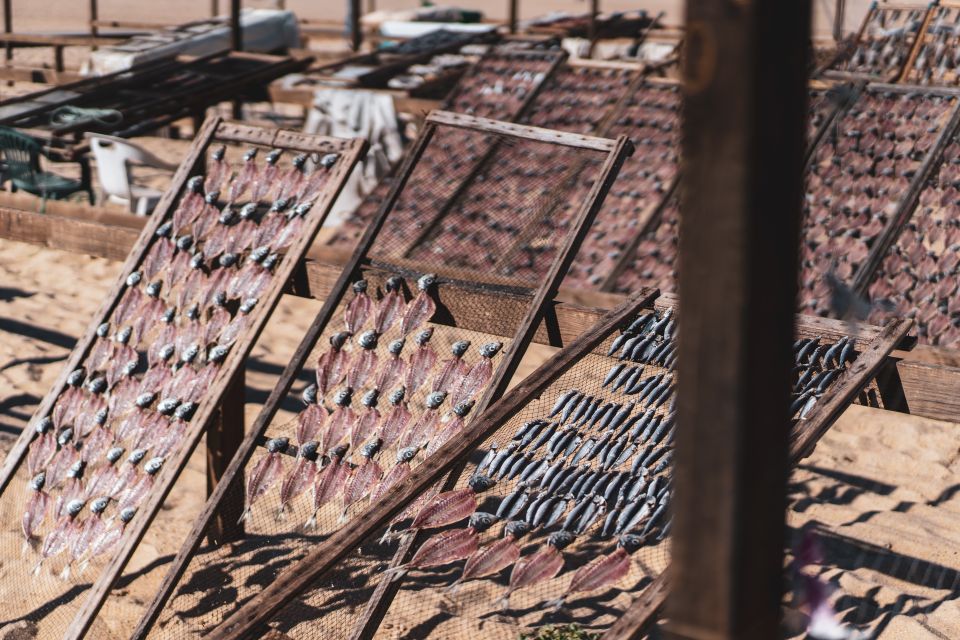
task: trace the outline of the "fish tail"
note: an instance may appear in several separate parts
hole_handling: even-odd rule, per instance
[[[509,607],[509,602],[512,591],[508,589],[503,596],[502,596],[495,601],[495,608],[502,612],[506,611]]]
[[[385,573],[388,581],[392,582],[400,579],[406,574],[408,570],[408,566],[405,564],[399,566],[388,569]]]
[[[35,577],[40,575],[43,560],[41,559],[35,566],[32,572]]]
[[[71,564],[68,562],[60,573],[59,576],[61,580],[65,581],[69,580],[71,571]]]
[[[275,518],[277,522],[281,522],[281,521],[285,520],[285,512],[286,506],[285,504],[281,504],[277,511],[276,518]]]
[[[347,522],[348,518],[348,508],[345,508],[342,512],[338,520],[338,523],[342,524]]]
[[[317,525],[317,513],[315,510],[313,513],[304,525],[304,529],[315,529]]]
[[[242,523],[248,519],[251,511],[251,507],[247,506],[242,513],[240,517],[237,522],[238,525]]]
[[[393,539],[394,535],[390,526],[389,525],[380,540],[380,544],[386,544]]]
[[[462,586],[462,577],[451,584],[444,588],[444,593],[449,597],[453,597],[459,590]]]
[[[546,601],[543,605],[548,608],[554,612],[559,611],[563,606],[565,602],[565,595],[558,598]]]

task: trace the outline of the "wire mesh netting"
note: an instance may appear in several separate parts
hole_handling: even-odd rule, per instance
[[[653,208],[657,206],[670,190],[678,172],[681,95],[678,84],[645,79],[632,92],[605,134],[611,137],[627,135],[635,145],[634,154],[624,165],[603,207],[583,244],[565,281],[568,286],[603,286],[625,253],[633,249],[634,240],[643,230]]]
[[[900,73],[907,62],[927,11],[926,7],[907,8],[886,8],[876,5],[867,15],[860,35],[831,65],[830,70],[851,73],[879,80],[893,80]]]
[[[549,51],[541,52],[495,47],[489,51],[461,78],[444,105],[444,109],[473,116],[509,121],[514,121],[529,98],[546,80],[562,53]],[[373,220],[381,204],[388,194],[393,180],[385,179],[367,196],[331,238],[330,245],[346,248],[354,247],[367,225]],[[453,154],[457,166],[448,169],[458,172],[468,170],[480,157],[482,150],[467,150],[458,132],[452,131],[445,134],[448,138],[446,147],[434,146],[423,154],[421,161],[435,168],[434,176],[447,171]],[[428,203],[435,208],[439,203]]]
[[[816,149],[806,175],[806,192],[801,232],[801,275],[799,303],[801,311],[825,314],[829,311],[831,279],[848,284],[869,254],[873,245],[891,222],[919,171],[949,122],[957,105],[956,96],[908,91],[896,91],[868,87],[848,109],[839,115]]]
[[[676,371],[676,313],[671,306],[660,304],[629,319],[592,353],[571,364],[550,387],[475,447],[464,470],[440,497],[430,492],[419,497],[390,533],[379,531],[319,581],[319,585],[281,611],[269,625],[296,639],[363,637],[455,637],[512,638],[543,625],[575,621],[591,630],[605,630],[669,563],[669,513]],[[795,345],[794,423],[804,421],[816,402],[823,402],[857,356],[862,344],[848,337],[830,340],[819,336],[800,338]],[[361,612],[383,580],[394,580],[400,587],[381,621],[375,618],[363,632],[356,626]],[[391,570],[384,548],[394,549],[397,535],[416,535],[413,551],[402,566]]]
[[[161,470],[182,455],[192,425],[205,423],[213,407],[197,410],[218,393],[217,381],[228,377],[242,359],[227,357],[262,324],[261,309],[271,307],[280,291],[271,289],[275,273],[287,274],[306,246],[302,236],[313,236],[351,162],[340,146],[332,146],[338,153],[321,153],[310,170],[307,158],[261,148],[260,153],[226,144],[212,153],[206,175],[191,178],[146,246],[134,272],[122,274],[126,281],[108,318],[96,328],[96,337],[46,416],[34,416],[34,438],[19,469],[0,500],[6,543],[5,577],[19,585],[15,595],[5,599],[4,617],[37,620],[43,637],[60,637],[82,603],[87,591],[124,540],[124,532],[151,515],[137,510],[175,479]],[[109,631],[94,626],[95,637],[113,638]]]
[[[960,32],[957,27],[960,22],[960,6],[931,6],[929,10],[932,14],[922,36],[922,41],[915,60],[906,69],[904,81],[911,84],[946,86],[956,86],[958,82],[957,65],[958,46],[960,46]]]
[[[960,271],[960,197],[957,187],[960,182],[960,143],[955,134],[944,151],[941,163],[921,192],[912,217],[904,226],[874,275],[868,291],[871,301],[885,300],[897,316],[914,318],[919,339],[922,343],[955,347],[960,341],[960,297],[956,293]],[[891,310],[879,306],[872,314],[878,319]]]
[[[418,172],[433,172],[432,164],[417,163],[371,246],[374,260],[331,316],[280,412],[267,427],[262,443],[232,482],[234,500],[225,500],[216,507],[219,519],[227,523],[225,531],[203,542],[178,582],[149,637],[191,637],[209,630],[275,578],[277,573],[341,527],[458,432],[481,409],[508,361],[519,359],[525,347],[513,338],[533,309],[531,294],[546,283],[539,279],[504,276],[481,261],[468,272],[450,253],[430,252],[411,264],[402,257],[417,222],[408,203],[430,189],[429,202],[442,202],[460,186],[456,182],[418,178]],[[500,195],[504,198],[523,198],[510,202],[518,228],[525,230],[540,222],[535,214],[551,196],[564,169],[592,155],[604,156],[608,153],[465,129],[457,130],[472,143],[543,158],[538,174],[529,178],[530,193]],[[507,252],[515,237],[478,230],[474,238],[494,254]],[[427,124],[437,129],[426,146],[448,144],[447,125]],[[331,606],[330,616],[348,618],[350,607]],[[549,237],[558,246],[565,242],[569,232]],[[343,575],[336,584],[354,584],[351,575]],[[244,517],[239,497],[245,491]],[[487,176],[494,182],[499,176],[491,171]]]

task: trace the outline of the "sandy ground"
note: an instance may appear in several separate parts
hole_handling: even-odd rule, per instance
[[[960,570],[960,442],[955,425],[853,406],[841,419],[813,454],[793,475],[789,525],[794,531],[811,522],[823,528],[827,560],[821,575],[837,588],[836,599],[844,621],[874,630],[879,638],[960,638],[960,612],[957,601]],[[5,451],[59,371],[63,359],[93,313],[120,264],[0,240],[0,450]],[[137,619],[202,504],[204,480],[203,451],[198,451],[131,565],[120,587],[105,609],[97,637],[125,637]],[[271,320],[248,365],[246,414],[251,421],[317,308],[317,302],[287,296]],[[23,574],[15,512],[0,504],[0,519],[8,524],[0,533],[0,601],[22,598],[17,581],[8,579]],[[541,349],[524,363],[523,376],[545,357],[547,350]]]

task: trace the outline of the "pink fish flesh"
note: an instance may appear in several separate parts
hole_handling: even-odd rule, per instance
[[[407,565],[407,568],[426,568],[445,565],[468,557],[477,551],[478,543],[478,536],[474,529],[469,527],[461,529],[455,529],[441,532],[427,539],[418,549]]]
[[[563,567],[564,561],[562,554],[558,549],[548,545],[545,549],[525,558],[520,559],[514,566],[511,576],[508,591],[503,598],[508,600],[511,593],[520,589],[547,581],[555,577]]]
[[[383,478],[383,471],[378,463],[367,457],[353,472],[345,484],[343,494],[343,512],[341,516],[341,522],[346,521],[347,511],[352,505],[366,497]]]
[[[175,250],[175,246],[173,242],[167,238],[160,238],[155,240],[144,259],[142,266],[144,277],[147,281],[152,281],[173,258]]]
[[[33,477],[45,469],[52,460],[57,451],[57,441],[52,429],[38,435],[31,443],[28,449],[27,460],[27,467],[29,475]]]
[[[360,353],[354,356],[351,367],[347,375],[347,385],[350,389],[357,390],[362,389],[371,375],[377,369],[378,359],[377,354],[372,350],[362,349]]]
[[[614,552],[593,558],[588,564],[582,566],[576,571],[564,596],[559,602],[574,593],[592,591],[614,584],[628,574],[630,569],[630,555],[624,548],[618,547]]]
[[[436,352],[428,345],[423,345],[418,348],[411,357],[406,373],[405,380],[405,385],[408,397],[413,396],[426,379],[436,362],[437,358]]]
[[[315,462],[305,457],[299,456],[297,461],[292,470],[283,479],[280,490],[280,504],[276,518],[280,519],[290,503],[302,494],[315,483],[317,475],[317,468]]]
[[[21,519],[21,525],[26,544],[32,544],[36,533],[46,517],[50,501],[50,496],[41,489],[32,491]]]
[[[376,433],[381,417],[381,415],[377,409],[373,407],[369,407],[364,411],[359,420],[354,423],[350,438],[351,449],[359,449],[361,445],[368,440]]]
[[[331,349],[319,358],[316,368],[316,378],[318,389],[320,396],[324,396],[330,390],[331,390],[343,380],[349,365],[349,357],[347,353],[338,349]]]
[[[448,393],[458,388],[470,370],[467,364],[463,362],[461,358],[455,357],[451,357],[442,364],[440,372],[435,376],[431,387],[431,391],[436,392],[440,391]]]
[[[330,449],[344,441],[348,436],[357,418],[355,412],[348,406],[338,406],[331,415],[321,441],[321,449],[325,451]]]
[[[203,338],[203,343],[207,345],[216,343],[218,338],[223,330],[229,323],[231,319],[230,313],[222,307],[218,306],[214,306],[204,329]]]
[[[463,572],[458,582],[462,582],[496,574],[505,568],[514,564],[520,558],[520,550],[513,536],[505,536],[478,550],[469,557],[464,567]]]
[[[219,191],[223,185],[225,180],[231,174],[231,166],[224,156],[222,151],[219,148],[211,157],[207,164],[206,179],[205,177],[204,188],[205,192]]]
[[[436,306],[431,296],[426,292],[421,290],[413,300],[406,307],[401,323],[401,333],[405,336],[416,330],[429,320],[434,314],[436,310]]]
[[[311,404],[306,407],[298,414],[296,434],[297,442],[301,445],[312,440],[316,440],[318,435],[323,427],[327,417],[326,410],[321,406],[317,404]]]
[[[46,485],[50,488],[57,488],[66,477],[67,473],[71,466],[79,460],[79,455],[75,447],[71,444],[68,444],[56,453],[46,469]]]
[[[228,187],[228,198],[230,202],[237,202],[238,198],[244,194],[247,189],[256,179],[259,172],[254,158],[245,159],[244,164],[239,172],[230,183]]]
[[[399,463],[392,468],[383,478],[370,494],[369,501],[371,505],[377,504],[382,496],[393,487],[407,478],[410,473],[410,465],[407,463]]]
[[[492,376],[492,361],[488,358],[482,358],[472,366],[467,374],[462,380],[461,384],[455,390],[451,401],[453,405],[456,405],[474,398],[478,392],[485,388]]]
[[[100,459],[113,444],[115,440],[115,437],[111,430],[106,425],[97,425],[90,436],[84,441],[83,446],[80,452],[82,458],[87,464],[91,464]]]
[[[411,529],[426,529],[442,527],[454,523],[467,517],[477,509],[476,495],[472,489],[467,488],[449,491],[439,494],[422,509],[414,519],[411,525]]]
[[[349,474],[349,466],[341,459],[334,457],[331,462],[318,472],[314,488],[313,513],[306,523],[304,528],[309,529],[317,528],[317,512],[325,505],[342,493],[342,489]]]
[[[403,448],[411,446],[422,447],[429,441],[437,427],[438,423],[438,415],[436,411],[432,410],[426,410],[420,416],[406,432],[401,436],[399,446]]]
[[[379,335],[385,334],[392,326],[403,311],[405,304],[402,294],[397,291],[388,291],[380,301],[377,307],[375,316],[374,329]]]
[[[188,191],[181,199],[177,208],[174,213],[173,218],[174,233],[177,235],[182,235],[183,230],[194,222],[204,203],[204,198],[202,194],[191,191]]]
[[[412,416],[408,409],[402,404],[398,404],[391,409],[383,423],[378,435],[383,441],[385,447],[389,447],[393,445],[404,431]]]
[[[348,304],[344,312],[344,323],[347,331],[352,334],[358,334],[373,311],[373,302],[364,290],[357,291],[355,286],[355,291],[354,295]]]
[[[394,389],[399,382],[404,378],[406,367],[405,361],[400,356],[392,356],[384,360],[377,378],[376,383],[377,388],[384,391]]]
[[[255,502],[269,491],[269,490],[283,475],[283,466],[282,453],[269,453],[260,459],[251,471],[247,482],[246,495],[246,507],[240,519],[241,521],[247,519]]]

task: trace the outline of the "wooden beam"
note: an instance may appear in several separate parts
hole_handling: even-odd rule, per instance
[[[779,637],[782,588],[784,524],[786,500],[788,412],[793,362],[793,314],[796,292],[807,92],[807,56],[810,27],[810,1],[783,3],[719,0],[688,0],[683,78],[685,91],[682,145],[684,161],[679,266],[680,317],[677,402],[678,418],[674,480],[671,589],[667,602],[667,638],[690,640],[758,640]]]
[[[350,46],[353,51],[359,51],[362,42],[363,34],[361,24],[362,9],[361,4],[361,0],[348,0],[348,14],[350,42]]]
[[[843,38],[845,16],[846,0],[836,0],[833,33],[833,38],[835,43],[839,43]]]
[[[241,368],[236,372],[227,389],[206,435],[207,491],[208,498],[212,495],[244,438],[245,370]],[[218,545],[237,539],[243,533],[243,524],[240,519],[244,506],[243,483],[238,483],[226,496],[207,536]]]
[[[243,51],[243,34],[240,19],[242,0],[231,0],[230,9],[231,48],[234,51]]]
[[[617,147],[617,141],[605,138],[566,132],[526,125],[522,125],[446,111],[435,111],[427,116],[427,122],[448,126],[466,128],[496,135],[520,136],[528,140],[573,147],[582,149],[609,153]]]
[[[3,0],[4,4],[3,8],[4,16],[4,34],[12,34],[12,0]],[[7,61],[12,60],[12,50],[10,41],[5,41],[5,57]]]
[[[518,8],[519,0],[508,0],[508,28],[510,34],[517,34]]]
[[[98,0],[89,0],[89,25],[91,38],[96,39],[98,36]]]

